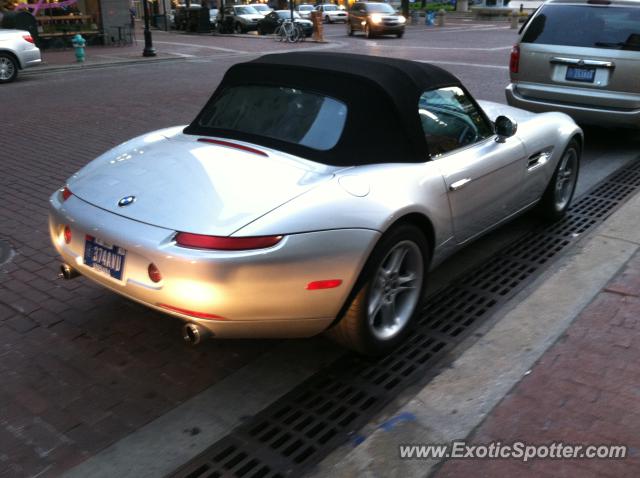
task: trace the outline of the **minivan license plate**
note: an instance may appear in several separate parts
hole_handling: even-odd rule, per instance
[[[107,275],[118,280],[122,280],[122,276],[124,268],[126,254],[126,250],[121,247],[115,245],[107,244],[92,236],[87,235],[85,239],[84,264]]]
[[[567,67],[566,80],[569,81],[576,81],[593,83],[594,81],[596,69],[595,68]]]

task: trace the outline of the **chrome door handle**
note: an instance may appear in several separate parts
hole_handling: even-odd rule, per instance
[[[455,191],[460,189],[472,180],[470,178],[466,178],[456,181],[449,186],[450,191]]]

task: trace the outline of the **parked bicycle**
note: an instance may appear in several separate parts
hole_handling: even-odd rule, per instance
[[[302,27],[302,26],[295,22],[290,19],[286,19],[275,29],[275,35],[277,40],[282,42],[285,41],[291,43],[299,42],[304,41],[306,36]]]

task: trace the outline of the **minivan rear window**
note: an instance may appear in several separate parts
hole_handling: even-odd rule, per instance
[[[549,4],[542,7],[540,11],[531,21],[522,38],[522,43],[528,43],[573,46],[578,47],[622,49],[631,50],[640,50],[640,7],[631,7]]]

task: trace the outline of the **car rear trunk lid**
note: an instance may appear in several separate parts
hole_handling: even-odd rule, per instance
[[[281,205],[333,177],[335,169],[257,146],[229,141],[227,146],[198,141],[198,137],[177,134],[169,139],[159,133],[150,133],[115,148],[93,161],[70,179],[68,185],[74,195],[93,205],[133,220],[178,231],[202,234],[226,236]],[[265,156],[251,151],[251,148],[264,152]],[[228,146],[238,143],[244,150]]]

